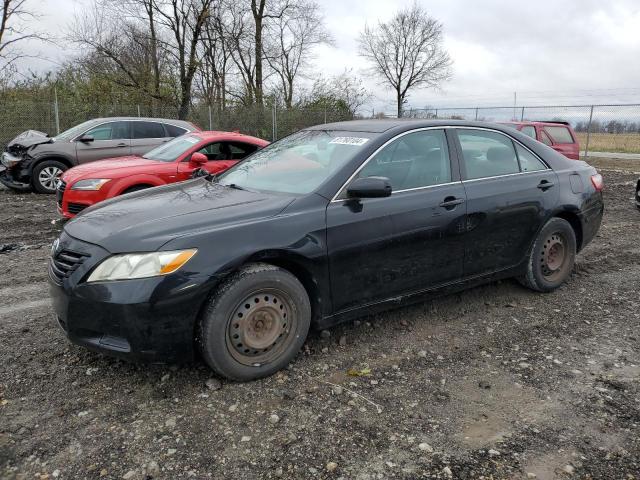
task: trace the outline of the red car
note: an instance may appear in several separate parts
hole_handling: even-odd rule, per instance
[[[208,131],[190,133],[176,138],[150,151],[142,156],[127,156],[92,162],[69,169],[62,175],[57,188],[58,211],[65,217],[71,218],[93,204],[123,194],[147,188],[186,180],[190,178],[195,170],[202,168],[213,174],[222,172],[257,150],[266,146],[270,143],[261,139],[237,133]]]
[[[506,122],[502,124],[508,125],[537,140],[549,146],[560,153],[571,159],[580,160],[580,152],[578,140],[572,128],[568,122],[554,121],[524,121],[522,122]]]

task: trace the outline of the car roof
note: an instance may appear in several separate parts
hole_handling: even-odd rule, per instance
[[[444,120],[422,119],[374,119],[370,120],[356,120],[324,124],[318,125],[308,128],[308,130],[323,130],[382,133],[392,129],[403,130],[409,130],[417,128],[455,126],[484,127],[496,128],[500,129],[504,128],[504,124],[486,122],[459,120]]]
[[[554,126],[561,125],[570,127],[570,123],[566,121],[562,121],[520,121],[500,122],[500,124],[508,125],[529,126],[533,126],[537,125],[544,126]]]
[[[239,140],[268,144],[270,141],[248,135],[246,135],[235,131],[231,132],[225,131],[195,131],[188,134],[194,136],[204,139],[214,139],[218,137],[222,137],[226,138],[233,137],[237,137]]]
[[[197,127],[192,123],[188,121],[183,120],[162,118],[148,117],[101,117],[90,120],[97,123],[111,121],[150,121],[166,123],[175,125],[182,126],[191,130]]]

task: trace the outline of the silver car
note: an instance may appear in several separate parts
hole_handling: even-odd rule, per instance
[[[101,159],[143,154],[160,144],[185,133],[201,130],[188,121],[151,118],[125,117],[112,117],[91,120],[78,125],[54,137],[50,137],[45,133],[32,130],[24,132],[10,142],[2,154],[0,170],[0,182],[11,189],[19,191],[28,191],[32,189],[40,193],[54,193],[58,177],[66,170],[76,165]]]

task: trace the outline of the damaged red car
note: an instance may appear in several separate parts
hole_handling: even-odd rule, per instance
[[[207,131],[192,133],[178,137],[160,146],[141,156],[128,156],[93,162],[72,168],[63,174],[57,186],[57,198],[58,210],[64,217],[71,218],[90,206],[107,199],[148,188],[182,181],[191,178],[195,171],[201,169],[211,174],[221,173],[255,151],[269,144],[269,142],[258,138],[234,132],[224,132]]]

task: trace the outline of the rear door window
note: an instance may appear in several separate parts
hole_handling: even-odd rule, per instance
[[[573,138],[568,128],[564,126],[545,126],[544,129],[556,143],[561,144],[570,144],[574,143]]]
[[[133,124],[133,139],[158,138],[165,138],[165,132],[162,124],[156,122],[134,121]]]
[[[462,150],[463,158],[467,179],[474,179],[512,174],[520,172],[517,155],[513,143],[509,137],[495,132],[479,130],[467,130],[461,129],[457,131],[459,140]]]

